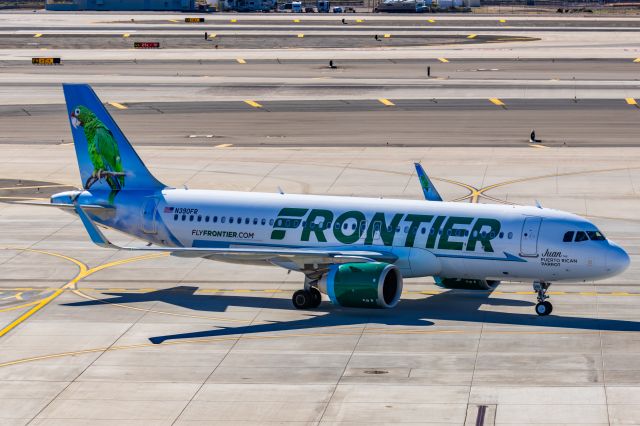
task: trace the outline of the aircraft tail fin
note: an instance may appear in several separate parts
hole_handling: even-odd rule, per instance
[[[86,84],[63,84],[63,89],[82,181],[83,188],[87,190],[91,188],[109,190],[115,192],[126,189],[161,189],[165,187],[148,170],[123,133],[90,86]]]
[[[444,201],[440,195],[425,172],[420,163],[414,163],[416,170],[425,199],[429,201]]]

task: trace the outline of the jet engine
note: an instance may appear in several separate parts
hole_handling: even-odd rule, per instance
[[[449,289],[456,289],[479,290],[490,290],[496,287],[501,282],[497,280],[476,279],[454,278],[446,278],[436,277],[435,281],[438,286]]]
[[[328,295],[333,304],[346,307],[369,308],[392,308],[398,303],[403,289],[403,280],[399,269],[394,265],[382,262],[371,262],[369,263],[359,263],[335,264],[331,265],[328,272],[319,280],[318,285],[319,290]]]

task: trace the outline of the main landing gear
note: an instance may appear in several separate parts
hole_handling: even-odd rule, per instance
[[[293,304],[296,309],[300,309],[317,308],[321,303],[322,299],[320,291],[317,288],[309,286],[309,287],[304,289],[298,290],[293,294],[292,300]]]
[[[546,293],[551,283],[542,281],[533,281],[533,288],[537,293],[537,299],[538,303],[536,304],[535,309],[536,313],[540,316],[544,316],[548,315],[552,312],[553,308],[552,304],[546,300],[550,297]]]

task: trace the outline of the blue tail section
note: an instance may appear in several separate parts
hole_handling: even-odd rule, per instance
[[[81,177],[84,189],[100,189],[110,191],[114,194],[122,190],[135,189],[157,190],[166,187],[151,174],[90,86],[85,84],[63,84],[63,88]]]
[[[415,168],[422,188],[425,199],[429,201],[444,201],[440,195],[431,181],[426,174],[420,163],[414,163]]]

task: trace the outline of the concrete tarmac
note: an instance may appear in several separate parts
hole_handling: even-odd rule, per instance
[[[0,204],[0,231],[4,250],[0,251],[0,327],[15,326],[3,336],[0,357],[0,418],[4,424],[277,424],[377,424],[474,424],[482,417],[485,424],[634,424],[640,411],[639,356],[638,226],[640,153],[637,148],[602,149],[594,148],[300,148],[170,147],[160,149],[140,147],[140,155],[161,180],[175,186],[272,192],[279,185],[287,192],[420,198],[420,189],[411,162],[421,161],[446,199],[469,203],[470,187],[478,191],[498,182],[502,185],[482,193],[478,199],[531,204],[537,198],[545,207],[560,208],[590,217],[612,239],[630,251],[633,265],[624,275],[597,283],[557,283],[551,287],[555,313],[542,319],[533,312],[534,295],[529,284],[503,283],[495,292],[442,291],[428,279],[407,280],[402,300],[397,309],[365,311],[332,307],[327,301],[312,311],[295,311],[290,305],[291,293],[302,285],[301,277],[277,268],[248,267],[203,261],[120,253],[92,246],[78,220],[56,209]],[[72,146],[5,145],[0,162],[5,176],[25,178],[17,193],[34,197],[24,186],[49,184],[78,185],[77,168]],[[125,243],[126,237],[108,233],[116,242]],[[166,339],[162,345],[152,344],[153,337]],[[20,319],[35,306],[40,306],[33,315]]]

